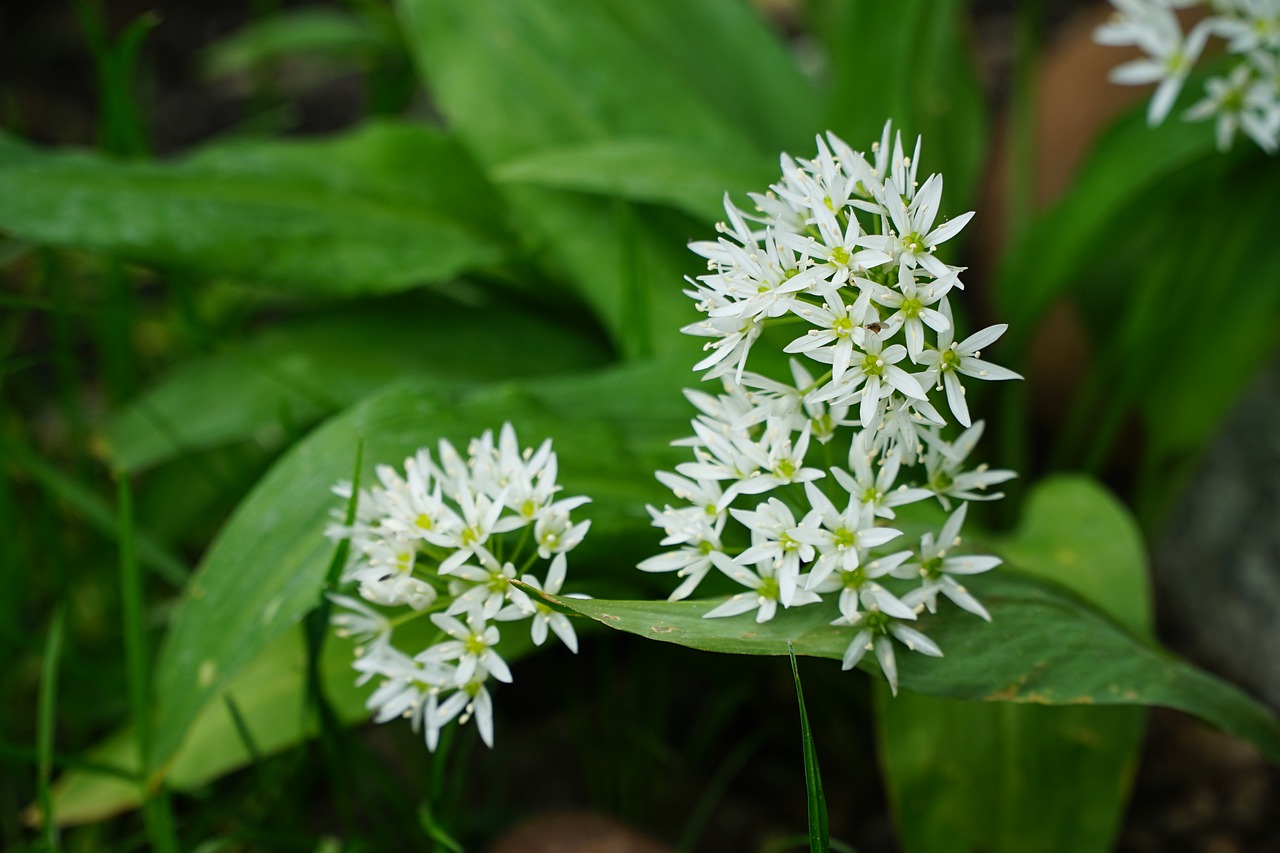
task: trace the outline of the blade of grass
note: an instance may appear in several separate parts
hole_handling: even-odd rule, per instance
[[[128,701],[134,725],[139,771],[138,781],[144,803],[144,821],[151,846],[162,853],[176,853],[178,848],[168,801],[163,791],[152,791],[150,781],[151,718],[149,697],[150,673],[147,659],[145,615],[143,604],[142,578],[137,557],[132,492],[127,474],[117,473],[118,538]]]
[[[38,704],[37,731],[38,756],[37,791],[47,849],[57,851],[60,847],[57,825],[53,815],[51,788],[57,698],[57,679],[64,633],[64,606],[60,603],[55,609],[50,622],[42,667]]]
[[[235,727],[237,734],[256,767],[262,761],[262,755],[243,715],[233,697],[228,693],[223,695],[224,703]]]
[[[135,779],[137,775],[131,770],[65,753],[52,752],[50,756],[51,766],[60,770],[76,770],[94,774],[108,776],[128,781]],[[0,740],[0,759],[38,764],[40,759],[39,749],[28,746],[17,746]]]
[[[50,496],[74,509],[91,527],[109,538],[119,540],[121,531],[109,505],[97,494],[25,448],[9,442],[0,452],[30,475]],[[184,585],[189,570],[176,556],[153,540],[134,530],[130,533],[136,556],[140,562],[176,588]]]
[[[809,844],[811,853],[830,853],[828,815],[815,746],[805,707],[800,677],[793,645],[788,641],[788,651],[796,687],[801,726],[806,788],[808,804]]]
[[[145,155],[150,151],[146,131],[132,91],[135,67],[139,49],[144,38],[161,21],[154,11],[145,13],[131,23],[113,43],[107,35],[101,0],[75,0],[75,11],[94,60],[99,101],[99,133],[101,147],[110,153],[127,156]]]

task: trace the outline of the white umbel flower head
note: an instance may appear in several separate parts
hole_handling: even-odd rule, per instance
[[[552,631],[574,652],[578,641],[569,619],[536,602],[512,584],[520,568],[525,585],[557,594],[565,582],[568,556],[589,530],[590,520],[575,520],[569,514],[589,501],[584,497],[560,495],[557,458],[549,441],[522,450],[511,424],[504,424],[496,435],[489,430],[467,443],[465,455],[447,440],[438,441],[436,453],[423,449],[406,460],[403,473],[388,465],[376,466],[376,484],[364,490],[342,483],[334,491],[354,505],[354,521],[332,524],[328,536],[350,541],[349,559],[341,578],[356,588],[354,594],[330,596],[339,609],[332,620],[339,634],[354,639],[358,682],[378,682],[367,706],[379,723],[406,716],[434,750],[443,726],[474,720],[484,742],[493,744],[492,701],[487,682],[512,680],[497,622],[530,620],[532,637],[540,646]],[[437,630],[433,641],[407,650],[400,626],[423,617]],[[543,584],[529,571],[541,559],[550,561]]]

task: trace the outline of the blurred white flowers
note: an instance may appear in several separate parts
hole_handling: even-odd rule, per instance
[[[589,500],[584,497],[558,498],[557,461],[549,440],[535,450],[520,448],[512,425],[502,425],[496,443],[490,430],[470,442],[465,458],[447,441],[440,440],[435,457],[425,448],[406,460],[403,473],[383,464],[376,469],[378,484],[357,492],[354,524],[336,523],[326,532],[330,538],[350,540],[350,552],[341,580],[359,594],[331,596],[339,609],[332,620],[339,633],[355,639],[358,683],[379,680],[367,704],[377,722],[407,716],[434,751],[442,728],[455,719],[464,722],[474,718],[483,741],[493,744],[492,701],[486,686],[489,679],[511,682],[511,671],[500,653],[501,634],[497,622],[532,620],[531,639],[540,646],[551,631],[574,652],[578,643],[571,623],[510,584],[517,574],[531,587],[558,593],[566,578],[567,554],[585,537],[591,522],[573,523],[569,513]],[[529,571],[540,560],[550,561],[542,580]],[[333,491],[351,501],[352,485],[344,482]],[[428,639],[406,649],[409,633]]]
[[[1210,0],[1208,13],[1185,34],[1174,10],[1206,5],[1189,0],[1111,0],[1116,14],[1093,33],[1097,43],[1115,46],[1137,45],[1147,56],[1115,67],[1110,75],[1113,82],[1137,85],[1159,83],[1148,110],[1149,124],[1160,124],[1171,110],[1187,76],[1212,36],[1220,39],[1233,62],[1228,75],[1211,77],[1205,84],[1205,96],[1183,114],[1190,121],[1216,119],[1215,137],[1219,149],[1228,149],[1239,129],[1269,154],[1280,148],[1280,0]]]

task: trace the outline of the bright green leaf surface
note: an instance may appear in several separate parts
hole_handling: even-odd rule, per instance
[[[919,627],[942,647],[946,657],[938,659],[904,653],[898,655],[899,681],[903,688],[930,695],[964,699],[1044,705],[1096,704],[1115,705],[1158,705],[1186,711],[1258,745],[1271,759],[1280,763],[1280,721],[1241,691],[1141,641],[1062,587],[1010,571],[1001,570],[974,577],[967,587],[985,603],[993,618],[991,625],[955,608],[921,618]],[[775,619],[760,625],[748,618],[706,619],[702,617],[719,601],[619,601],[552,598],[553,602],[616,629],[701,650],[728,653],[770,655],[786,654],[788,640],[794,643],[796,654],[841,659],[851,637],[848,629],[829,624],[837,615],[834,606],[811,606],[782,611]]]
[[[247,723],[258,753],[269,755],[314,733],[315,725],[305,705],[305,650],[300,630],[277,637],[259,656],[223,688]],[[178,790],[191,790],[252,761],[225,702],[217,697],[201,710],[167,772],[166,783]],[[122,778],[78,770],[63,775],[55,789],[54,812],[60,824],[67,825],[92,822],[135,807],[140,803],[138,785]],[[352,649],[350,643],[330,637],[321,662],[327,691],[336,713],[346,722],[364,718],[363,697],[368,692],[355,689],[351,667]],[[137,753],[130,730],[115,733],[87,756],[91,761],[136,773]]]
[[[162,164],[115,161],[88,153],[26,151],[12,156],[0,146],[0,229],[32,242],[113,252],[135,260],[285,287],[345,294],[394,291],[446,280],[465,270],[495,265],[504,257],[502,221],[483,179],[451,139],[426,128],[374,123],[344,137],[321,141],[223,143],[180,162]]]
[[[714,223],[724,218],[723,198],[726,192],[760,191],[778,179],[778,168],[771,158],[724,155],[704,147],[671,140],[618,140],[539,152],[505,163],[494,170],[496,181],[535,184],[676,207],[700,219]]]
[[[182,454],[251,438],[274,446],[286,431],[308,426],[318,418],[349,405],[398,379],[437,379],[446,384],[555,373],[596,365],[608,359],[602,347],[567,328],[547,322],[528,312],[496,307],[470,308],[435,300],[395,301],[302,319],[204,359],[187,362],[110,422],[106,433],[114,463],[133,472]]]
[[[172,760],[201,710],[267,645],[302,617],[315,603],[332,548],[323,533],[336,502],[329,487],[349,474],[357,442],[362,440],[367,470],[375,463],[397,464],[417,449],[445,437],[459,444],[510,419],[525,446],[553,436],[560,454],[560,481],[567,494],[589,494],[594,502],[580,512],[595,522],[578,565],[591,566],[591,541],[608,542],[611,534],[645,528],[644,502],[662,498],[651,471],[672,458],[667,442],[683,433],[690,409],[675,390],[686,375],[660,366],[531,384],[524,389],[509,385],[444,394],[413,386],[394,388],[334,418],[292,448],[241,505],[219,535],[190,583],[157,663],[155,694],[158,698],[153,769],[162,769]]]
[[[895,699],[878,683],[876,703],[881,754],[900,838],[906,850],[1007,851],[1085,851],[1110,849],[1121,818],[1141,742],[1145,714],[1141,708],[1053,707],[969,702],[905,692]],[[998,550],[1008,563],[1029,574],[1053,580],[1087,597],[1132,632],[1149,634],[1151,619],[1144,550],[1140,532],[1122,505],[1087,478],[1061,477],[1041,482],[1028,497],[1021,526]]]

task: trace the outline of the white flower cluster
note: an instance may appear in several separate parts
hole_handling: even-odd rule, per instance
[[[1110,0],[1117,11],[1111,20],[1095,30],[1094,39],[1101,44],[1116,46],[1137,45],[1147,57],[1120,65],[1111,72],[1111,81],[1124,84],[1159,84],[1148,109],[1149,124],[1160,124],[1169,113],[1190,71],[1213,35],[1225,42],[1225,51],[1236,59],[1226,77],[1213,77],[1206,82],[1206,96],[1183,114],[1187,120],[1204,120],[1216,116],[1216,141],[1221,150],[1229,147],[1238,129],[1242,130],[1269,154],[1280,148],[1280,0],[1211,0],[1206,4],[1197,0]],[[1206,5],[1209,12],[1185,33],[1174,10]]]
[[[357,639],[355,666],[360,684],[381,679],[367,703],[377,722],[408,716],[434,751],[442,728],[456,718],[463,723],[474,717],[483,741],[493,746],[492,700],[485,685],[489,678],[510,683],[512,673],[499,653],[500,632],[496,622],[532,619],[532,641],[541,646],[551,630],[575,653],[578,641],[569,620],[508,583],[515,578],[550,593],[559,592],[566,576],[566,555],[583,540],[591,522],[572,522],[569,512],[589,501],[584,497],[557,498],[557,459],[548,440],[536,450],[520,449],[513,427],[504,423],[496,443],[490,430],[470,442],[465,459],[448,441],[439,441],[437,459],[425,448],[406,460],[403,474],[386,464],[377,468],[378,485],[358,491],[354,524],[334,524],[326,533],[332,539],[350,539],[349,559],[341,580],[354,586],[358,597],[332,596],[343,609],[332,618],[340,634]],[[434,639],[424,647],[407,650],[396,645],[392,631],[426,615],[433,624]],[[529,572],[539,561],[550,562],[542,581]],[[350,501],[351,483],[339,483],[334,492]]]
[[[999,498],[986,490],[1015,476],[1009,471],[967,467],[966,460],[982,434],[983,424],[971,422],[961,378],[988,380],[1020,379],[1016,373],[982,360],[979,353],[1007,328],[995,325],[958,341],[948,294],[961,287],[962,270],[938,260],[934,250],[961,230],[973,213],[938,224],[943,178],[936,173],[917,186],[918,141],[910,157],[887,125],[870,158],[831,134],[817,140],[818,156],[809,162],[782,156],[783,179],[764,195],[751,195],[757,213],[748,215],[726,200],[727,222],[718,241],[690,244],[710,265],[688,293],[708,317],[683,331],[710,338],[707,356],[694,368],[723,381],[724,393],[685,392],[700,413],[692,422],[694,435],[676,443],[690,447],[694,459],[656,475],[680,503],[648,510],[670,549],[639,564],[647,572],[675,572],[682,580],[670,598],[686,598],[715,569],[748,589],[705,614],[712,618],[753,612],[760,623],[778,611],[834,598],[851,638],[843,663],[848,670],[872,649],[893,690],[898,686],[892,639],[927,655],[942,655],[936,644],[912,626],[920,612],[936,610],[939,594],[984,619],[990,615],[955,577],[987,571],[1001,562],[993,556],[961,556],[957,550],[968,501]],[[911,545],[894,525],[898,507],[933,498],[951,512],[936,537],[931,531]],[[746,370],[750,351],[763,341],[808,360],[792,360],[790,383]],[[946,419],[929,398],[932,390],[944,393],[951,416],[965,429],[949,441]]]

